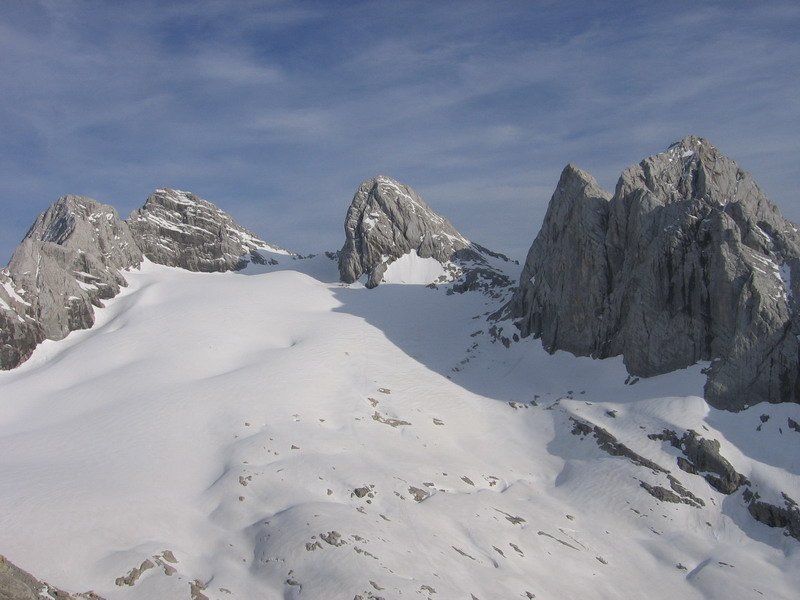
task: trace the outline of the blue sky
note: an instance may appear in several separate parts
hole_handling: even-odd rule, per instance
[[[469,238],[522,259],[534,237],[563,166],[571,161],[591,172],[611,192],[621,169],[691,133],[701,134],[748,169],[786,216],[800,222],[797,182],[800,155],[800,2],[741,2],[295,2],[199,1],[183,2],[21,1],[0,2],[0,262],[5,262],[38,213],[64,193],[84,194],[115,206],[123,216],[141,205],[154,188],[166,186],[189,190],[212,201],[268,240],[304,253],[341,247],[345,211],[359,182],[376,174],[388,174],[410,185]]]

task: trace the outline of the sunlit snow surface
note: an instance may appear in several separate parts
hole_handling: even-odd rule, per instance
[[[189,599],[195,580],[209,599],[433,598],[437,599],[574,598],[796,598],[800,583],[800,543],[750,518],[739,493],[724,497],[699,477],[676,469],[676,450],[646,434],[691,428],[722,443],[722,453],[774,503],[779,490],[800,499],[800,434],[785,427],[788,417],[800,422],[800,406],[757,406],[739,415],[710,410],[701,398],[703,378],[699,367],[627,385],[621,360],[595,361],[542,352],[539,341],[525,340],[507,349],[491,338],[485,315],[498,307],[478,293],[453,294],[419,285],[382,285],[372,290],[338,284],[335,262],[323,256],[302,260],[274,254],[279,266],[252,267],[246,273],[198,274],[148,264],[126,275],[131,285],[99,313],[96,326],[59,342],[46,341],[20,369],[0,374],[0,552],[36,576],[74,592],[92,589],[108,599]],[[665,467],[707,505],[703,508],[657,502],[638,482],[657,480],[654,472],[600,451],[593,439],[572,436],[570,416],[597,423],[641,455]],[[115,583],[149,558],[152,564],[130,585]]]
[[[424,258],[419,257],[415,249],[390,263],[383,276],[383,282],[390,284],[429,284],[446,275],[446,271],[441,263],[432,257]]]

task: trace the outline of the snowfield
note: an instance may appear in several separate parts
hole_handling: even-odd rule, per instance
[[[507,348],[491,334],[487,316],[499,306],[481,293],[446,294],[446,286],[403,285],[399,282],[429,283],[441,273],[416,255],[390,265],[385,283],[372,290],[339,284],[335,261],[323,255],[304,260],[276,252],[276,266],[252,266],[240,273],[202,274],[149,264],[126,274],[130,286],[98,313],[96,326],[56,342],[46,340],[20,368],[0,374],[0,553],[35,575],[74,593],[91,589],[106,599],[397,599],[736,598],[793,599],[800,588],[800,542],[751,518],[740,491],[727,496],[676,465],[677,449],[647,435],[691,429],[720,443],[720,452],[766,501],[782,505],[780,492],[800,500],[800,433],[787,424],[800,421],[798,404],[760,405],[737,414],[711,410],[702,399],[703,365],[646,380],[629,379],[620,359],[600,361],[544,352],[538,340],[524,340]],[[669,487],[667,472],[703,505],[657,500],[643,485]],[[584,428],[599,426],[639,458],[610,453]]]

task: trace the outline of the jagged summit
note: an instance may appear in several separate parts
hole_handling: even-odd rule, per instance
[[[515,317],[526,316],[519,323],[523,337],[532,334],[542,338],[546,350],[568,348],[577,354],[592,354],[597,334],[593,332],[601,325],[595,318],[601,311],[610,287],[609,275],[606,264],[605,235],[608,224],[608,205],[611,195],[604,191],[591,175],[571,164],[565,167],[547,210],[541,231],[534,242],[520,276],[520,285],[514,297]]]
[[[399,262],[432,259],[441,265],[430,272],[438,275],[434,282],[456,281],[453,291],[463,291],[477,289],[497,297],[510,286],[510,279],[490,264],[495,259],[505,263],[509,262],[508,258],[472,242],[456,230],[449,221],[432,210],[412,188],[386,176],[381,175],[365,181],[359,187],[347,212],[345,223],[346,240],[339,256],[339,269],[341,281],[351,283],[366,275],[366,286],[372,288],[380,284]]]
[[[25,313],[36,321],[44,338],[61,339],[74,329],[90,327],[94,323],[92,306],[102,306],[102,300],[115,296],[126,283],[119,271],[140,265],[141,254],[127,224],[121,220],[113,208],[82,196],[64,196],[57,201],[38,218],[14,253],[8,266],[9,275],[28,303]]]
[[[375,287],[380,283],[389,264],[400,257],[413,251],[421,258],[433,258],[442,263],[448,262],[456,251],[470,247],[470,242],[455,229],[446,219],[435,213],[413,189],[387,176],[378,176],[361,183],[347,212],[345,223],[346,240],[340,255],[339,266],[342,282],[353,283],[364,273],[368,276],[367,287]]]
[[[589,176],[568,165],[551,200],[542,229],[528,253],[519,288],[508,308],[523,334],[541,337],[548,351],[560,349],[601,358],[623,354],[629,373],[650,376],[679,369],[700,361],[713,361],[706,387],[707,401],[717,406],[736,410],[760,402],[800,401],[798,366],[797,270],[800,266],[800,237],[796,228],[772,205],[747,172],[703,138],[689,135],[666,150],[624,170],[611,200]]]
[[[226,213],[211,203],[188,192],[166,188],[158,189],[150,195],[142,208],[131,214],[128,221],[145,257],[156,263],[198,271],[212,272],[217,271],[240,270],[251,260],[259,260],[256,251],[260,248],[280,249],[271,247],[253,233],[239,225]]]

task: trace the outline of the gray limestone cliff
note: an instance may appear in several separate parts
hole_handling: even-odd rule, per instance
[[[521,317],[520,324],[523,335],[533,334],[540,337],[548,351],[566,347],[576,354],[589,355],[596,351],[594,346],[601,333],[603,307],[611,286],[605,250],[605,237],[608,224],[608,202],[610,197],[591,176],[572,165],[568,165],[563,172],[547,211],[542,229],[534,242],[522,271],[519,288],[514,298],[514,316]]]
[[[367,287],[375,287],[380,283],[389,263],[414,249],[421,258],[432,257],[442,263],[448,262],[456,251],[470,248],[470,243],[447,220],[435,213],[413,189],[386,176],[379,176],[361,183],[347,212],[345,223],[345,243],[340,253],[339,266],[341,280],[346,283],[353,283],[363,274],[367,275]]]
[[[683,368],[700,361],[712,361],[704,394],[711,405],[734,410],[761,402],[800,402],[800,380],[798,362],[800,323],[796,300],[800,283],[800,236],[796,227],[782,217],[747,173],[707,141],[690,135],[663,152],[624,170],[612,198],[601,190],[592,177],[570,165],[564,170],[541,229],[528,254],[519,287],[507,309],[523,334],[541,338],[547,351],[563,350],[598,358],[622,355],[631,375],[651,376]]]
[[[0,600],[38,600],[47,599],[76,600],[80,599],[91,600],[103,600],[93,592],[88,592],[72,595],[37,578],[13,564],[0,554]]]
[[[509,262],[507,257],[490,251],[466,239],[443,217],[434,212],[412,188],[386,176],[378,176],[360,184],[347,213],[345,223],[345,243],[339,255],[339,269],[341,282],[352,283],[366,275],[366,287],[373,288],[380,284],[389,264],[413,251],[421,258],[433,258],[450,270],[451,279],[458,280],[452,291],[480,290],[491,295],[499,296],[500,290],[509,287],[510,281],[501,271],[490,264],[496,259],[501,262]]]
[[[0,323],[2,327],[0,335],[0,368],[12,368],[27,358],[38,343],[44,339],[61,339],[71,331],[90,327],[94,322],[94,307],[103,307],[102,300],[114,297],[126,283],[120,271],[140,265],[141,254],[126,223],[120,219],[113,208],[82,196],[63,196],[39,217],[15,251],[7,268],[0,275]]]
[[[156,263],[194,271],[213,272],[238,270],[246,266],[249,260],[259,260],[256,250],[268,246],[265,242],[239,225],[227,214],[213,204],[190,193],[172,189],[157,189],[147,200],[143,207],[130,215],[128,222],[140,248],[146,258]]]
[[[103,300],[114,298],[126,284],[123,271],[140,266],[144,256],[156,263],[198,271],[226,271],[244,268],[249,262],[266,262],[257,249],[285,252],[266,243],[233,221],[231,217],[214,205],[187,192],[163,189],[152,194],[142,208],[132,214],[128,222],[121,220],[113,208],[82,196],[63,196],[39,216],[15,251],[6,269],[0,270],[0,369],[12,369],[26,360],[44,339],[60,340],[72,331],[91,327],[94,323],[94,307],[103,307]]]

